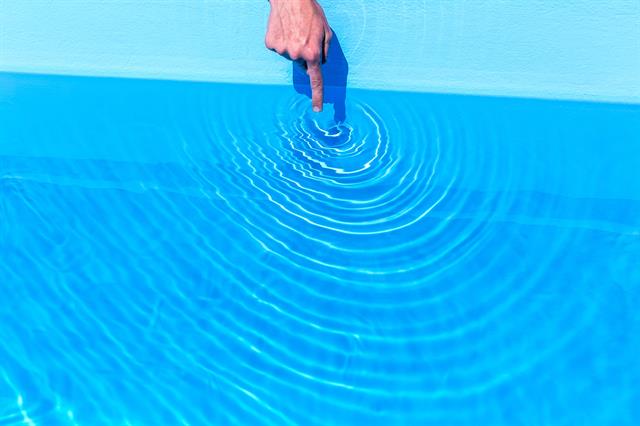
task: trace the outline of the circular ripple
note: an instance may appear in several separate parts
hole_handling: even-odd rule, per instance
[[[582,328],[576,327],[551,346],[537,350],[543,336],[518,336],[531,322],[540,321],[558,326],[574,318],[576,305],[563,306],[539,320],[544,299],[535,299],[535,286],[566,246],[567,231],[558,231],[557,244],[547,248],[545,259],[527,260],[526,251],[546,242],[523,236],[509,222],[518,221],[511,212],[518,201],[510,188],[517,183],[509,157],[501,154],[490,129],[468,127],[454,106],[405,96],[390,97],[384,105],[368,103],[366,99],[352,100],[347,109],[348,121],[339,125],[309,110],[307,100],[289,99],[281,105],[272,129],[255,128],[247,124],[245,105],[240,99],[237,111],[230,110],[223,127],[218,123],[202,130],[215,145],[215,152],[198,156],[185,142],[185,152],[193,166],[193,176],[212,201],[210,208],[240,226],[241,232],[227,237],[236,241],[234,249],[244,253],[242,269],[217,255],[237,293],[240,317],[228,316],[225,321],[229,338],[240,339],[264,360],[263,368],[245,364],[255,375],[285,389],[316,397],[331,388],[331,407],[350,413],[379,412],[380,404],[392,411],[394,392],[401,392],[404,403],[411,405],[448,398],[458,400],[485,393],[526,372],[571,339]],[[514,265],[514,251],[522,251],[521,263]],[[590,314],[585,312],[576,316],[585,322]],[[263,330],[264,323],[276,324],[274,329]],[[362,408],[355,400],[372,404]],[[513,349],[499,351],[511,343]]]
[[[394,281],[394,292],[404,286],[412,286],[438,261],[460,246],[480,237],[487,215],[495,215],[502,201],[494,197],[472,198],[476,193],[453,188],[459,178],[461,163],[472,156],[477,167],[485,167],[489,176],[495,167],[485,163],[492,153],[455,150],[460,146],[461,131],[439,121],[437,116],[416,117],[411,110],[404,112],[416,126],[410,129],[393,129],[399,140],[391,144],[387,125],[399,123],[393,115],[383,120],[366,104],[352,104],[352,116],[357,117],[357,127],[349,125],[322,126],[307,110],[305,102],[299,100],[286,109],[285,117],[299,116],[294,123],[278,120],[279,134],[273,143],[252,135],[239,137],[231,133],[225,151],[215,153],[233,164],[233,176],[226,176],[225,188],[216,189],[217,193],[239,193],[241,198],[250,198],[254,208],[240,211],[231,202],[230,206],[264,246],[295,266],[332,278],[347,279],[368,287],[377,284],[372,276],[383,277],[385,290]],[[475,210],[473,220],[454,222],[455,217],[463,212],[468,215]],[[442,231],[452,226],[463,226],[454,235]],[[202,178],[213,184],[218,177],[208,177],[204,171]],[[239,128],[233,122],[229,128]]]

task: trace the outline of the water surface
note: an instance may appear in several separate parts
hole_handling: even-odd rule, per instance
[[[640,424],[640,317],[640,106],[350,90],[343,124],[333,122],[331,108],[318,116],[292,88],[1,74],[0,87],[0,424],[129,424],[474,425],[554,424]]]

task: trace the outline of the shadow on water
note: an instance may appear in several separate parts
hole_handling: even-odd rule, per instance
[[[345,106],[346,98],[346,91],[348,72],[348,65],[339,41],[338,37],[334,31],[334,36],[331,43],[326,63],[323,66],[324,88],[324,99],[325,103],[333,104],[334,110],[334,120],[339,123],[344,122],[346,117],[346,110]],[[297,64],[293,62],[293,83],[295,90],[299,93],[311,98],[311,91],[309,78],[304,69]]]

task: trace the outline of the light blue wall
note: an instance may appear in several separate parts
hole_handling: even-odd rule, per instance
[[[322,0],[330,22],[339,36],[350,66],[350,86],[354,87],[636,102],[640,102],[640,0]],[[290,67],[263,47],[264,28],[268,12],[267,0],[0,0],[0,70],[9,71],[103,75],[279,84],[290,82]]]

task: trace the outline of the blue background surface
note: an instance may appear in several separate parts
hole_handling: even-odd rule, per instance
[[[321,0],[331,24],[340,38],[351,67],[350,87],[533,97],[640,102],[640,2],[636,0],[567,0],[559,1],[531,0]],[[36,0],[1,0],[0,5],[0,70],[9,71],[162,78],[268,84],[285,84],[290,81],[290,66],[264,49],[263,41],[268,11],[266,0],[84,0],[64,1]]]
[[[640,423],[640,315],[640,185],[639,106],[351,90],[345,106],[346,122],[334,125],[330,107],[322,115],[311,114],[308,100],[287,87],[3,74],[0,81],[0,424],[85,425],[235,424],[372,425],[636,425]]]

